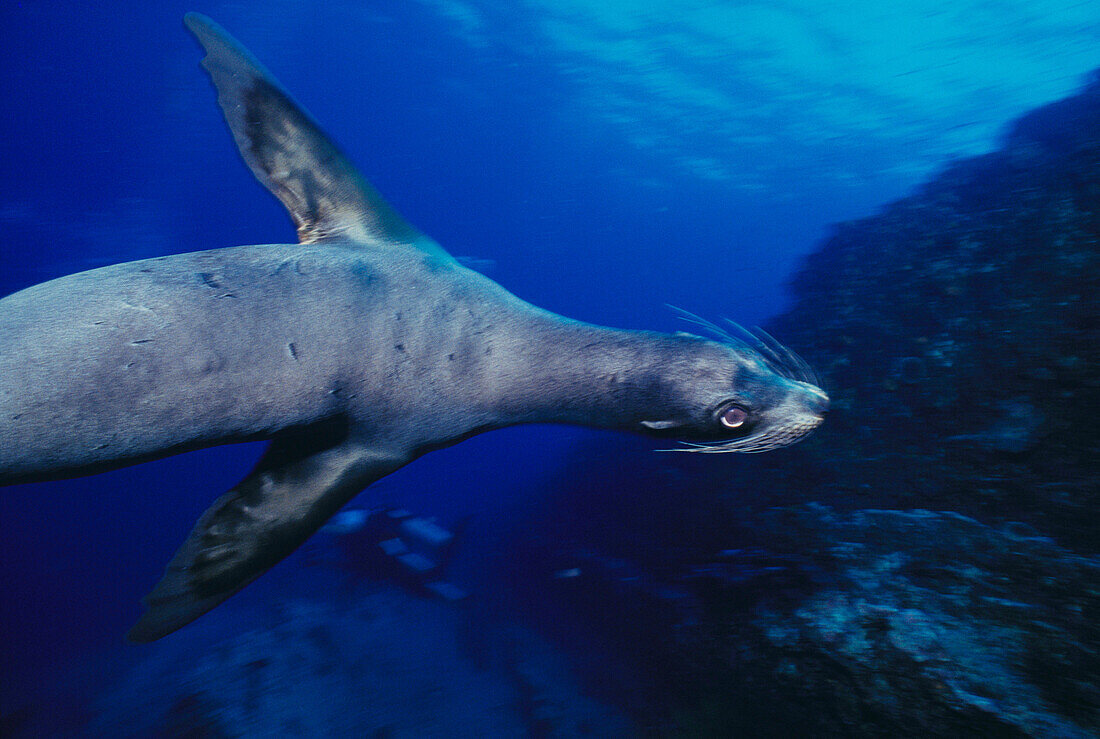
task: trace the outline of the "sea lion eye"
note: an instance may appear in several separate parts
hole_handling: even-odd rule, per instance
[[[733,405],[723,411],[720,416],[720,420],[723,425],[729,428],[738,428],[744,424],[748,416],[748,412],[743,408],[737,405]]]

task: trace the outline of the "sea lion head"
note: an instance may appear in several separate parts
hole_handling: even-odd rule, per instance
[[[706,453],[740,452],[745,453],[763,452],[789,445],[803,438],[821,424],[829,406],[829,400],[809,366],[799,357],[760,329],[751,332],[735,327],[742,337],[708,324],[718,341],[682,333],[676,334],[675,363],[663,370],[659,398],[651,407],[662,417],[642,420],[640,424],[644,432],[677,439],[685,443],[679,450]]]

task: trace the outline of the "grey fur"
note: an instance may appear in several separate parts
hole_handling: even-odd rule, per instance
[[[148,609],[129,636],[138,642],[160,638],[214,607],[288,554],[361,489],[421,455],[486,430],[520,423],[557,422],[626,430],[685,440],[717,452],[737,435],[745,451],[791,443],[818,424],[828,403],[824,393],[809,383],[781,375],[751,346],[688,335],[616,330],[572,321],[522,302],[489,279],[462,266],[393,211],[264,69],[211,20],[190,13],[185,21],[209,53],[204,61],[246,164],[289,209],[303,243],[236,247],[143,260],[79,273],[28,288],[0,301],[0,485],[84,475],[202,447],[258,439],[272,440],[255,470],[205,512],[146,601]],[[720,413],[733,402],[749,410],[749,419],[738,434],[719,423]]]

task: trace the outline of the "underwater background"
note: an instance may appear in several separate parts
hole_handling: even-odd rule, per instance
[[[0,496],[0,736],[1093,736],[1100,732],[1100,491],[1097,464],[1100,399],[1100,5],[1080,0],[748,3],[417,0],[370,2],[280,0],[266,3],[6,2],[0,10],[5,43],[0,79],[8,113],[0,119],[0,295],[72,272],[133,259],[240,244],[293,242],[287,215],[241,164],[182,16],[191,9],[210,15],[249,48],[313,115],[408,220],[521,298],[571,317],[624,328],[689,329],[667,305],[765,327],[815,366],[834,402],[828,421],[805,443],[764,455],[659,455],[652,440],[562,426],[496,431],[431,454],[370,487],[349,508],[398,507],[453,534],[445,580],[467,596],[449,600],[364,555],[349,532],[332,528],[198,622],[149,646],[122,642],[146,594],[203,509],[251,468],[262,445],[218,447],[88,478],[7,488]]]

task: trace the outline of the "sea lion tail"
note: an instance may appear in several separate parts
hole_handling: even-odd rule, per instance
[[[359,241],[376,245],[409,244],[438,255],[446,254],[437,244],[406,222],[361,175],[312,118],[244,47],[209,17],[189,12],[183,20],[207,53],[202,62],[218,92],[218,101],[243,158],[258,180],[284,204],[296,226],[300,243],[315,243],[333,239]]]

